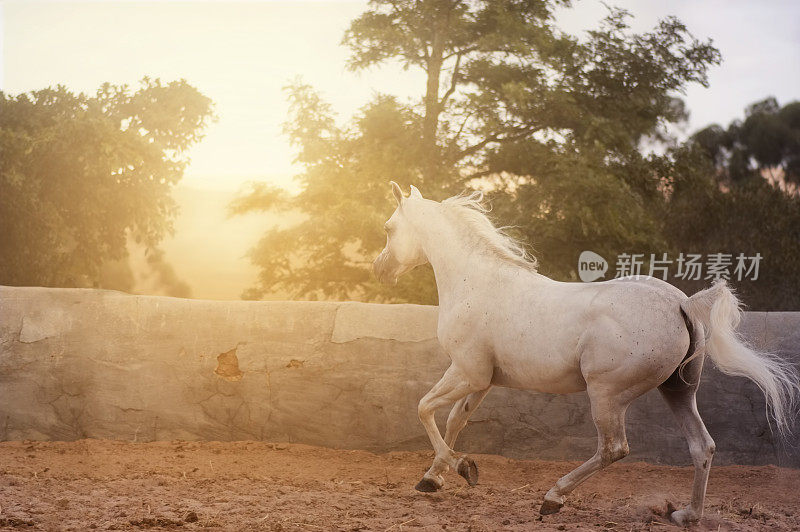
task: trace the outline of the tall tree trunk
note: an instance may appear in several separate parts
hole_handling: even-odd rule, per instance
[[[423,124],[422,153],[424,159],[422,164],[423,174],[423,180],[430,182],[434,179],[437,172],[438,160],[438,151],[437,138],[439,118],[441,111],[439,96],[440,79],[443,61],[445,42],[445,35],[448,13],[442,13],[434,23],[430,55],[427,60],[427,79],[425,99],[425,115]]]

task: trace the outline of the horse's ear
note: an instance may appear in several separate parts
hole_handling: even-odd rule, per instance
[[[410,196],[413,197],[420,199],[424,199],[421,193],[414,185],[410,185]]]
[[[392,181],[390,181],[392,187],[392,191],[395,198],[399,206],[401,204],[404,198],[403,194],[399,186],[396,182]]]

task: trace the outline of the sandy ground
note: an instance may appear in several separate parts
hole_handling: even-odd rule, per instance
[[[478,486],[471,488],[457,475],[450,473],[444,490],[434,494],[421,494],[412,489],[430,463],[432,452],[400,452],[381,454],[259,442],[164,442],[139,444],[85,439],[77,442],[0,442],[0,529],[80,530],[181,529],[304,531],[333,530],[462,530],[485,531],[510,530],[680,530],[665,519],[668,507],[685,504],[690,492],[691,468],[619,462],[579,487],[559,514],[541,517],[537,510],[547,488],[578,463],[512,460],[492,455],[474,455],[482,476]],[[712,467],[705,517],[695,530],[800,530],[800,470],[765,467]]]

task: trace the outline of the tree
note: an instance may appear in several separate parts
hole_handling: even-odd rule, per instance
[[[93,97],[73,93],[60,86],[14,96],[0,93],[0,218],[3,230],[0,234],[0,285],[89,286],[100,284],[102,264],[126,258],[128,237],[153,249],[170,230],[176,207],[169,191],[181,178],[188,161],[185,150],[201,138],[203,129],[212,117],[212,101],[183,80],[167,83],[145,78],[138,90],[104,83]]]
[[[719,179],[728,186],[742,183],[746,181],[759,180],[765,174],[786,189],[795,193],[800,182],[800,102],[794,101],[781,107],[773,96],[747,106],[744,120],[734,120],[726,129],[716,124],[707,127],[692,135],[695,142],[704,149],[714,162]]]
[[[612,10],[603,24],[583,41],[557,31],[553,21],[553,8],[570,2],[541,0],[466,1],[448,0],[373,0],[368,10],[352,23],[343,40],[352,50],[349,66],[356,71],[396,60],[407,69],[422,69],[427,79],[419,101],[406,104],[381,94],[349,125],[337,126],[332,112],[307,85],[291,86],[292,112],[286,129],[301,151],[298,159],[307,169],[299,178],[302,192],[296,197],[270,195],[260,204],[258,189],[237,211],[265,208],[295,208],[309,215],[309,232],[273,231],[264,238],[251,257],[263,269],[258,287],[248,295],[255,296],[283,287],[300,297],[386,298],[369,276],[368,261],[381,247],[380,221],[392,210],[385,183],[389,178],[418,184],[427,195],[439,200],[473,185],[490,189],[498,206],[530,237],[537,250],[549,240],[563,245],[577,230],[564,224],[565,217],[579,209],[593,219],[586,226],[600,224],[598,233],[585,232],[584,241],[610,233],[618,238],[618,246],[658,240],[645,211],[659,183],[647,173],[637,147],[646,138],[663,138],[665,124],[685,118],[685,110],[676,95],[690,82],[706,83],[706,68],[720,59],[712,44],[695,40],[676,18],[665,19],[652,32],[639,35],[629,32],[626,11]],[[436,301],[429,271],[423,270],[408,280],[398,299],[425,302]],[[542,257],[546,273],[569,278],[576,264]],[[603,213],[610,200],[621,207],[617,215]],[[631,178],[622,171],[629,163],[639,168]],[[578,205],[586,196],[599,198],[592,206]],[[572,199],[562,208],[565,191]],[[637,223],[645,233],[642,237],[633,228]],[[539,199],[546,185],[550,197]],[[541,219],[550,225],[543,233]]]
[[[666,238],[684,250],[702,254],[725,253],[734,257],[741,253],[748,257],[761,255],[758,279],[742,282],[732,279],[748,307],[754,310],[795,310],[800,307],[800,296],[796,289],[796,274],[800,267],[800,195],[797,190],[800,155],[800,102],[792,102],[780,107],[775,99],[771,97],[746,107],[744,120],[734,120],[726,129],[715,124],[696,132],[684,146],[673,153],[670,164],[660,169],[660,175],[675,176],[670,186],[672,191],[664,218]],[[682,282],[676,283],[691,293],[708,281]]]
[[[380,230],[390,208],[386,193],[389,180],[397,178],[407,182],[415,178],[419,168],[419,115],[390,96],[381,96],[363,108],[349,127],[336,127],[332,111],[309,86],[299,82],[289,87],[290,117],[285,126],[286,133],[300,148],[297,160],[305,165],[306,171],[297,177],[302,189],[298,195],[290,196],[284,191],[262,183],[253,185],[249,192],[231,203],[231,215],[258,210],[301,211],[304,221],[289,228],[270,230],[250,252],[251,260],[260,266],[259,285],[245,292],[244,298],[257,299],[268,293],[278,292],[297,298],[316,299],[331,298],[373,300],[390,299],[392,290],[373,281],[370,266],[373,253],[382,246],[384,238]],[[430,301],[436,295],[430,268],[420,268],[400,288],[403,299]]]

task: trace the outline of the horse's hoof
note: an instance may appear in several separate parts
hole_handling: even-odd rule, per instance
[[[562,507],[563,507],[563,503],[556,502],[551,500],[544,500],[541,506],[540,511],[540,515],[548,515],[553,514],[559,512]]]
[[[679,526],[684,527],[697,523],[699,519],[690,508],[684,508],[684,509],[672,512],[669,516],[671,522]]]
[[[414,487],[417,491],[429,493],[438,491],[441,488],[435,482],[425,477]]]
[[[474,461],[474,460],[467,456],[460,458],[457,465],[457,473],[467,481],[470,486],[475,486],[478,482],[478,468]]]

